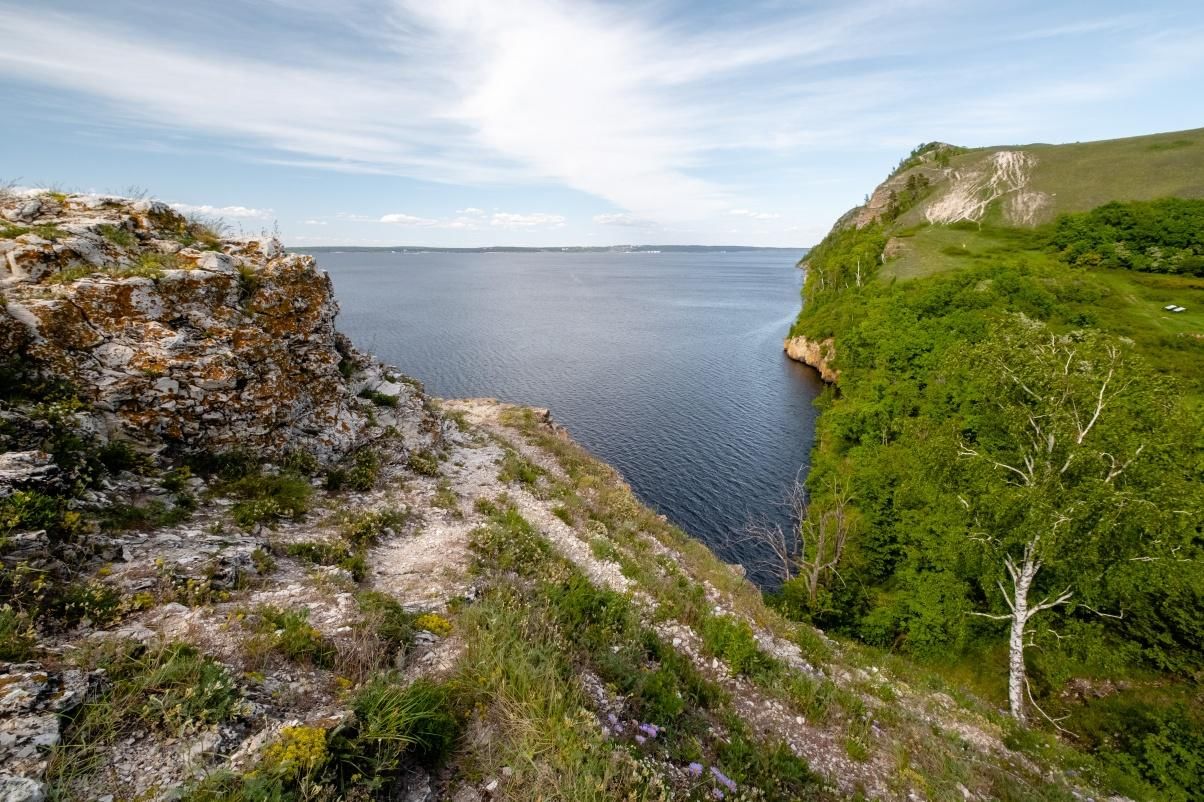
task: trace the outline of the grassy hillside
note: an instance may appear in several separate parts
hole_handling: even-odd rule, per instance
[[[1189,799],[1204,780],[1200,679],[1204,665],[1204,464],[1204,238],[1204,130],[1104,142],[959,150],[935,144],[920,147],[807,257],[804,307],[791,335],[834,339],[840,387],[824,397],[797,569],[777,600],[784,611],[867,643],[909,655],[1008,708],[1031,730],[1044,729],[1108,765],[1113,788],[1135,799]],[[1021,599],[1040,614],[1021,618]]]

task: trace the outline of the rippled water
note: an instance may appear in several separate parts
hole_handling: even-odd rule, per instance
[[[768,250],[732,253],[481,253],[467,254],[321,253],[318,264],[331,273],[342,310],[338,324],[357,344],[423,381],[431,392],[442,397],[491,396],[546,408],[580,442],[621,471],[644,501],[711,546],[728,561],[752,562],[730,539],[754,519],[783,520],[781,502],[808,457],[813,438],[814,398],[822,387],[815,373],[783,356],[780,342],[797,310],[801,277],[794,252]]]

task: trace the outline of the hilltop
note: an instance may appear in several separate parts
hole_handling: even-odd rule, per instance
[[[1051,736],[1090,755],[1111,789],[1137,799],[1190,799],[1204,779],[1199,683],[1204,662],[1204,575],[1200,521],[1204,519],[1204,483],[1198,460],[1204,416],[1204,129],[1102,142],[965,149],[938,142],[919,146],[807,256],[803,307],[784,345],[789,356],[815,366],[833,386],[823,398],[803,532],[811,538],[779,600],[794,617],[909,656],[1007,706],[1032,738]]]
[[[834,639],[771,608],[741,573],[639,502],[617,473],[582,450],[544,412],[483,399],[435,400],[417,382],[354,348],[338,331],[330,280],[310,257],[286,254],[272,238],[235,239],[152,201],[36,192],[0,198],[4,345],[0,415],[0,796],[13,802],[108,798],[209,800],[762,799],[1075,799],[1098,786],[1072,752],[1030,738],[994,706],[892,655]]]

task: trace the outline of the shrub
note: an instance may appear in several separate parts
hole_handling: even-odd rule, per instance
[[[316,773],[327,761],[326,731],[320,726],[289,726],[282,729],[279,738],[265,748],[257,769],[271,775],[292,779]]]
[[[188,481],[192,475],[191,470],[187,465],[183,465],[167,472],[160,481],[160,485],[165,489],[171,492],[178,493],[184,491],[187,486]]]
[[[363,554],[344,545],[323,541],[309,541],[285,544],[282,548],[284,554],[312,564],[327,566],[336,566],[349,572],[354,580],[358,582],[367,574],[366,560]]]
[[[362,614],[367,621],[371,622],[373,631],[394,649],[401,648],[412,642],[415,625],[415,615],[410,613],[393,597],[377,591],[363,591],[356,596]]]
[[[490,522],[470,533],[470,542],[477,554],[481,566],[502,571],[514,571],[521,575],[530,576],[537,575],[541,566],[548,558],[551,552],[548,544],[511,504],[500,509],[484,500],[478,500],[478,509],[488,514]]]
[[[318,459],[312,452],[301,450],[290,450],[282,457],[280,464],[282,469],[302,476],[311,477],[317,474],[320,466]]]
[[[239,526],[249,528],[259,523],[271,523],[285,518],[300,519],[307,512],[312,489],[309,482],[303,478],[291,473],[283,473],[278,475],[258,474],[246,475],[226,485],[223,490],[239,499],[230,512]]]
[[[5,604],[0,607],[0,661],[20,662],[31,658],[36,642],[36,633],[27,614],[16,610],[9,604]]]
[[[123,471],[130,471],[139,472],[149,467],[149,461],[146,456],[136,451],[129,442],[113,440],[101,447],[98,452],[98,459],[110,473],[119,473]]]
[[[17,491],[0,501],[0,538],[22,531],[45,529],[51,535],[63,539],[79,532],[83,527],[83,520],[79,513],[68,509],[64,499],[34,491]]]
[[[240,449],[228,451],[220,452],[198,451],[187,456],[186,463],[193,473],[203,476],[215,476],[224,482],[232,482],[258,472],[259,458],[252,452]]]
[[[240,264],[237,269],[238,273],[239,299],[242,304],[247,305],[258,291],[261,285],[261,279],[254,268],[245,264]]]
[[[340,762],[362,776],[387,775],[398,770],[406,754],[412,754],[424,761],[437,761],[447,753],[457,738],[460,728],[459,720],[453,712],[453,696],[447,686],[421,678],[405,687],[389,677],[377,677],[356,695],[352,707],[355,714],[355,735],[347,741],[352,748],[340,750]]]
[[[256,658],[266,652],[274,652],[292,660],[326,667],[331,664],[336,655],[335,649],[316,628],[308,622],[309,609],[286,610],[270,605],[262,605],[253,611],[254,621],[253,626],[255,634],[246,644],[248,655]]]
[[[531,489],[535,487],[540,478],[546,475],[546,471],[540,467],[509,448],[504,455],[501,469],[499,473],[499,480],[505,483],[517,482]]]
[[[362,492],[366,492],[375,488],[381,472],[381,459],[379,454],[371,449],[362,449],[354,455],[351,469],[341,470],[337,478],[332,481],[333,470],[327,474],[327,488],[333,490],[340,489],[344,486],[350,489]]]
[[[409,455],[408,461],[408,465],[411,470],[419,475],[431,477],[436,477],[440,475],[439,467],[440,463],[438,455],[434,452],[428,449],[414,452]]]
[[[342,516],[341,529],[343,536],[357,547],[364,547],[375,543],[380,538],[391,531],[395,534],[406,524],[410,516],[408,510],[389,509],[373,510],[355,513],[348,513]]]
[[[463,515],[460,509],[460,501],[458,495],[451,486],[449,481],[441,478],[437,485],[436,492],[431,502],[432,506],[446,510],[452,513],[454,517],[460,518]]]
[[[451,634],[452,628],[452,624],[444,617],[434,613],[424,613],[416,618],[413,623],[414,628],[418,630],[424,630],[440,637],[445,637]]]
[[[398,396],[388,394],[372,390],[365,389],[358,394],[359,397],[370,401],[376,406],[387,408],[397,408],[399,404],[400,400]]]
[[[751,628],[746,622],[727,615],[709,616],[703,621],[700,632],[704,647],[708,653],[721,659],[727,664],[733,673],[742,674],[752,674],[764,669],[770,660],[759,650]]]
[[[104,510],[100,517],[104,528],[118,530],[141,529],[152,529],[161,526],[171,526],[186,520],[195,506],[195,500],[185,496],[192,501],[170,506],[158,499],[153,499],[141,505],[120,503],[114,504]]]

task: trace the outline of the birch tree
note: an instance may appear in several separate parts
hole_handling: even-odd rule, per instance
[[[978,396],[985,401],[958,445],[959,457],[968,462],[977,492],[962,501],[970,518],[971,535],[1001,567],[994,583],[1003,611],[979,610],[976,615],[1009,622],[1008,696],[1011,715],[1024,724],[1034,703],[1027,675],[1026,651],[1032,644],[1038,617],[1060,608],[1075,608],[1080,584],[1103,572],[1110,562],[1147,557],[1158,549],[1157,534],[1129,525],[1129,517],[1145,519],[1139,507],[1158,504],[1155,490],[1129,478],[1146,457],[1165,443],[1168,408],[1159,381],[1127,355],[1124,344],[1093,336],[1055,336],[1033,323],[1007,328],[968,358],[985,361],[987,379]],[[1096,611],[1102,615],[1123,616],[1123,612]]]

